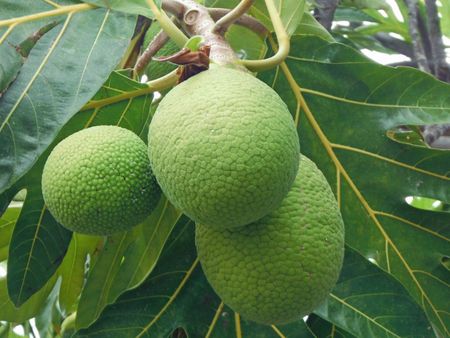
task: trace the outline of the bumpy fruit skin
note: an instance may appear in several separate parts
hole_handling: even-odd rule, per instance
[[[209,282],[225,303],[245,318],[262,324],[280,324],[298,320],[316,308],[327,296],[336,282],[342,265],[344,250],[344,225],[335,198],[324,176],[311,160],[302,155],[302,163],[297,177],[291,190],[278,209],[255,223],[238,229],[216,230],[200,224],[196,225],[196,241],[198,253],[203,270]]]
[[[147,148],[145,144],[139,137],[129,130],[114,126],[96,126],[75,133],[60,142],[52,151],[44,167],[42,178],[42,190],[45,203],[55,219],[70,230],[81,233],[97,235],[108,235],[113,233],[127,230],[144,220],[156,206],[161,192],[152,173],[147,155]]]
[[[160,102],[149,128],[149,158],[156,177],[163,191],[172,203],[195,221],[217,228],[237,227],[253,222],[278,207],[288,192],[297,173],[299,161],[299,142],[293,120],[285,104],[274,90],[250,74],[237,70],[216,66],[191,78],[172,89]]]
[[[148,64],[145,73],[150,81],[166,75],[177,68],[177,66],[168,62],[161,62],[153,60]],[[170,39],[155,55],[155,57],[160,57],[173,55],[181,49]],[[150,44],[153,39],[159,32],[161,28],[157,22],[153,22],[150,27],[145,36],[143,47],[146,48]]]

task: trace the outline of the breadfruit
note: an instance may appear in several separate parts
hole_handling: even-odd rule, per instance
[[[161,101],[151,122],[149,129],[149,157],[155,175],[164,193],[172,203],[195,221],[217,228],[239,227],[257,220],[277,208],[290,189],[296,175],[299,163],[299,143],[295,125],[286,105],[274,90],[250,74],[242,71],[219,66],[215,66],[190,78],[173,88]]]
[[[218,230],[203,224],[196,224],[196,242],[199,259],[206,277],[213,288],[226,304],[245,318],[262,324],[281,324],[299,320],[318,306],[327,296],[337,281],[343,260],[344,250],[344,225],[334,196],[324,176],[311,160],[302,155],[302,163],[292,188],[277,210],[248,226],[235,229]]]
[[[160,190],[152,173],[147,154],[147,148],[145,144],[139,137],[129,130],[114,126],[97,126],[74,133],[59,143],[50,154],[45,164],[42,177],[42,191],[46,205],[56,220],[69,229],[76,232],[97,235],[107,235],[129,229],[145,219],[155,207],[160,196]]]

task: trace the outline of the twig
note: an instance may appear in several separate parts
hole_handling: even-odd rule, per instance
[[[134,67],[133,72],[138,75],[141,75],[153,56],[169,41],[169,37],[162,29],[153,39],[149,44],[146,49],[139,58],[136,63]]]
[[[430,71],[425,54],[423,47],[422,41],[418,29],[418,19],[417,0],[405,0],[408,8],[409,16],[409,29],[410,35],[412,40],[414,57],[413,60],[417,62],[419,69],[429,73]]]
[[[429,35],[431,43],[431,49],[434,63],[433,72],[436,77],[444,81],[450,81],[450,71],[449,66],[446,61],[446,55],[441,32],[439,18],[436,3],[434,0],[426,0],[425,3],[426,3],[428,18]]]
[[[374,35],[374,38],[379,42],[385,47],[391,49],[396,52],[400,54],[402,54],[411,58],[414,58],[413,51],[413,49],[410,43],[401,40],[390,36],[388,33],[378,33]]]
[[[418,68],[418,66],[416,62],[412,61],[399,61],[401,62],[388,63],[387,66],[394,67],[401,67],[401,66],[405,67],[409,67]]]
[[[263,37],[267,36],[269,32],[267,28],[258,20],[248,15],[244,14],[233,23],[247,28],[251,30],[259,35]],[[207,8],[212,18],[216,22],[228,13],[230,12],[230,9],[220,8]]]
[[[331,31],[332,24],[334,16],[334,14],[339,3],[339,0],[315,0],[316,6],[314,10],[314,15],[320,24],[329,31]]]
[[[422,15],[420,11],[418,11],[417,14],[417,25],[418,29],[421,39],[422,47],[423,45],[424,54],[429,64],[430,60],[432,60],[431,42],[429,36],[427,25],[425,21],[425,19]],[[429,67],[430,69],[430,64]]]
[[[241,0],[239,4],[224,16],[216,22],[213,28],[213,32],[223,35],[231,25],[241,17],[248,11],[255,1],[256,0]]]

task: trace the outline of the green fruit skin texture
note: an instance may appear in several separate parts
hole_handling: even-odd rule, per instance
[[[59,143],[50,154],[44,167],[42,178],[42,190],[44,199],[48,208],[57,221],[70,230],[81,233],[96,235],[107,235],[117,232],[128,230],[145,219],[155,207],[159,199],[161,193],[150,167],[145,143],[134,133],[126,129],[114,126],[97,126],[74,133]]]
[[[172,203],[195,221],[220,229],[245,225],[257,220],[278,207],[288,192],[298,171],[299,157],[299,140],[293,120],[285,104],[274,90],[247,72],[216,66],[193,77],[173,88],[160,102],[149,128],[149,158],[156,177],[164,193]]]
[[[161,62],[153,60],[148,64],[145,73],[150,81],[166,75],[177,68],[177,66],[168,62]],[[173,55],[181,49],[170,39],[155,55],[155,57],[160,57]],[[159,32],[161,28],[157,22],[153,22],[150,27],[145,36],[144,43],[143,45],[146,49],[153,39]]]
[[[324,176],[311,160],[303,156],[298,175],[291,190],[278,209],[255,223],[239,229],[216,230],[205,225],[196,224],[196,242],[199,258],[204,272],[209,282],[224,302],[246,319],[265,324],[281,324],[298,320],[315,309],[326,298],[336,282],[342,265],[344,252],[344,225],[334,196]]]

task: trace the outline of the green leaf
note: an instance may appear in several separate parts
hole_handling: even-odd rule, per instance
[[[22,305],[17,309],[8,297],[6,278],[0,278],[0,320],[16,323],[21,323],[37,315],[45,304],[47,298],[54,286],[56,281],[56,277],[52,277],[43,288],[36,293]]]
[[[305,12],[302,17],[301,21],[298,27],[297,26],[296,34],[307,35],[313,35],[315,36],[331,42],[334,40],[330,33],[319,23],[317,21],[310,12]]]
[[[59,304],[62,310],[68,313],[70,313],[79,297],[84,284],[85,274],[85,268],[86,260],[88,255],[92,256],[98,244],[102,239],[99,237],[84,235],[75,233],[72,238],[68,250],[60,267],[59,268],[58,272],[62,278],[61,285],[59,292]]]
[[[0,46],[0,54],[2,58],[2,62],[0,65],[0,93],[2,93],[16,77],[22,65],[22,57],[13,46],[4,44]]]
[[[42,0],[31,1],[1,0],[2,9],[0,13],[0,45],[7,44],[15,46],[20,44],[20,43],[42,27],[56,20],[57,21],[64,18],[67,13],[69,11],[77,12],[91,9],[91,7],[83,5],[85,8],[79,6],[76,0],[72,1],[71,0],[59,1],[61,7],[67,10],[66,13],[61,13],[53,4],[48,1]]]
[[[335,12],[334,20],[339,21],[361,22],[364,21],[373,22],[377,22],[373,17],[358,9],[349,7],[338,7]]]
[[[5,212],[0,219],[0,262],[6,260],[8,256],[9,245],[14,226],[20,214],[22,207],[23,203],[19,202],[11,202],[11,203]]]
[[[15,225],[11,239],[9,248],[7,276],[8,293],[11,299],[16,306],[20,306],[30,298],[33,294],[44,286],[57,269],[65,255],[71,236],[71,232],[62,227],[56,221],[45,207],[41,191],[39,185],[28,189],[27,197],[19,217]]]
[[[45,305],[39,313],[35,318],[35,324],[41,338],[52,338],[56,336],[53,325],[53,317],[59,315],[59,312],[56,305],[59,288],[55,287],[50,294],[47,299]],[[62,318],[57,318],[60,320]]]
[[[368,9],[366,8],[381,10],[379,9],[384,9],[386,10],[390,8],[390,7],[385,0],[343,0],[342,3],[343,6],[352,6],[361,9]]]
[[[16,79],[0,99],[0,143],[5,146],[0,147],[0,193],[9,187],[27,172],[53,140],[61,128],[88,100],[97,91],[123,55],[133,33],[135,18],[119,13],[101,9],[68,14],[63,23],[44,35],[35,45]]]
[[[140,225],[131,231],[108,238],[106,244],[90,274],[80,299],[76,321],[77,328],[86,328],[99,317],[102,310],[109,304],[113,303],[121,293],[142,283],[154,268],[165,243],[173,227],[177,222],[181,214],[163,197],[155,211]]]
[[[43,164],[51,149],[61,140],[74,132],[91,125],[106,124],[118,124],[133,131],[140,136],[146,138],[146,129],[151,117],[150,105],[152,95],[141,95],[139,98],[124,100],[114,104],[107,102],[111,97],[123,95],[127,91],[148,89],[146,85],[138,83],[115,71],[95,96],[92,109],[87,109],[75,116],[62,130],[53,144],[44,154],[30,172],[16,184],[20,186],[26,186],[28,190],[27,198],[22,213],[16,226],[10,246],[10,259],[8,266],[8,282],[9,292],[13,300],[19,304],[24,301],[43,285],[59,266],[63,259],[70,240],[71,233],[60,226],[45,208],[40,189],[40,183]]]
[[[308,326],[313,333],[319,338],[327,338],[331,337],[336,338],[354,338],[354,336],[331,323],[314,314],[309,314],[307,321]]]
[[[289,36],[292,35],[296,30],[301,21],[301,20],[306,8],[306,4],[305,0],[274,0],[274,3],[280,16],[282,22]],[[255,4],[250,9],[248,13],[263,23],[269,30],[273,31],[274,29],[268,12],[264,0],[256,0]],[[208,7],[234,8],[239,2],[239,0],[202,0],[201,3]]]
[[[347,248],[345,255],[344,265],[338,282],[325,303],[313,312],[357,337],[433,337],[433,332],[423,311],[414,301],[400,283],[390,275],[368,261],[351,249]]]
[[[441,3],[439,7],[438,8],[440,15],[441,13],[440,23],[441,29],[443,34],[449,38],[450,38],[450,20],[447,18],[450,18],[450,3],[447,1],[443,1],[439,2]]]
[[[132,231],[109,236],[107,241],[94,266],[91,270],[81,295],[77,310],[76,327],[79,328],[87,327],[99,317],[101,312],[108,303],[109,295],[112,283],[119,270],[123,255],[130,243],[136,239],[135,235]]]
[[[92,4],[97,6],[106,8],[126,13],[137,15],[141,15],[147,17],[151,19],[155,17],[154,16],[148,5],[146,0],[135,0],[131,1],[115,0],[81,0],[84,2]],[[160,6],[160,0],[153,0],[159,8]]]
[[[122,259],[120,269],[116,275],[112,284],[111,293],[108,299],[110,303],[116,300],[119,295],[125,291],[139,286],[147,277],[151,272],[156,264],[166,241],[181,215],[180,211],[176,210],[174,206],[163,196],[160,201],[157,207],[150,216],[150,217],[135,229],[136,236],[134,241],[126,250]]]
[[[287,336],[303,338],[313,336],[303,321],[277,327],[259,325],[243,320],[222,303],[210,287],[201,270],[196,254],[194,239],[194,223],[183,216],[168,239],[157,266],[143,284],[136,289],[126,292],[113,304],[108,306],[97,321],[88,328],[79,331],[74,337],[88,337],[92,338],[109,336],[138,337],[167,337],[178,328],[184,329],[189,337],[215,337],[219,338],[236,337],[269,337],[273,338]]]
[[[201,45],[203,42],[203,37],[199,35],[196,35],[189,38],[184,47],[192,51],[198,51],[201,46]]]
[[[11,188],[0,194],[0,218],[9,206],[15,195],[19,192],[20,188],[14,187]]]
[[[340,44],[327,42],[317,38],[300,36],[292,38],[292,49],[286,63],[276,72],[263,73],[262,78],[274,87],[288,105],[298,122],[302,152],[313,159],[324,173],[336,193],[346,227],[346,243],[376,263],[400,281],[415,300],[425,311],[429,319],[443,335],[448,335],[449,319],[445,314],[448,309],[450,271],[440,262],[449,255],[449,214],[415,209],[405,202],[406,196],[421,196],[437,199],[449,204],[450,190],[448,164],[450,160],[450,152],[416,146],[394,141],[386,135],[389,131],[403,125],[437,124],[450,122],[450,86],[414,69],[385,67],[370,61],[355,50]]]
[[[264,39],[254,32],[246,28],[236,25],[232,25],[227,31],[225,35],[227,40],[240,59],[259,59],[264,57],[267,51],[267,47]]]
[[[299,25],[304,14],[306,8],[306,4],[305,0],[275,0],[274,2],[283,24],[288,35],[292,35],[296,30]],[[262,21],[269,29],[273,30],[273,26],[268,12],[264,1],[256,1],[255,5],[250,9],[250,13],[258,19]]]

